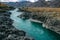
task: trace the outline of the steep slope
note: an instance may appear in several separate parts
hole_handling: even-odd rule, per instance
[[[29,5],[31,5],[31,7],[45,7],[46,5],[46,4],[45,0],[40,0],[36,2],[35,2]]]

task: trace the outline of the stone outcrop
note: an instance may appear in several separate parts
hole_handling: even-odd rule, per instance
[[[44,27],[51,30],[56,32],[56,33],[60,34],[60,12],[34,12],[30,13],[27,14],[30,14],[30,20],[34,22],[43,23],[43,27]],[[23,15],[23,14],[22,13],[22,15]],[[26,15],[26,14],[25,13],[25,15]]]
[[[22,14],[17,17],[19,17],[23,19],[29,19],[31,15],[29,12],[23,12]]]
[[[42,21],[40,23],[42,22],[45,28],[49,29],[56,32],[56,33],[60,34],[60,13],[58,12],[46,12],[48,13],[42,12],[44,13],[31,13],[32,17],[31,18],[38,21]]]

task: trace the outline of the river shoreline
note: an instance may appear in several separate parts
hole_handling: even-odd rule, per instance
[[[18,17],[20,15],[24,13],[22,12],[17,12],[18,9],[14,9],[16,10],[10,11],[12,12],[11,19],[15,20],[14,21],[13,25],[15,25],[13,26],[19,30],[24,30],[27,34],[27,36],[34,38],[36,40],[58,40],[56,39],[60,40],[60,38],[59,34],[58,34],[55,32],[45,28],[43,28],[42,24],[32,22],[28,19],[24,20],[22,18]],[[56,36],[57,36],[57,37],[56,38]]]
[[[47,25],[44,23],[40,21],[36,20],[30,18],[30,20],[31,22],[42,23],[42,26],[45,28],[55,32],[59,34],[60,34],[60,32],[56,32],[58,31],[51,29],[53,28],[48,28],[52,26],[48,26],[48,23]],[[56,29],[56,28],[55,27],[55,29]]]
[[[23,30],[20,29],[20,30],[16,28],[16,30],[21,31],[20,33],[21,37],[20,35],[21,40],[33,40],[35,39],[31,37],[30,38],[28,34],[27,36],[27,33]],[[19,10],[16,8],[15,10],[9,12],[11,12],[12,13],[11,16],[13,13],[13,11],[17,10],[15,11]],[[11,17],[10,18],[13,20]],[[14,24],[13,26],[15,27]],[[16,15],[16,17],[17,17],[17,16]],[[14,23],[14,22],[13,21],[13,23]],[[19,36],[18,35],[18,37],[19,37]],[[19,40],[19,39],[18,38],[18,40]]]
[[[53,25],[52,23],[48,23],[51,22],[50,20],[53,20],[53,23],[54,23],[54,20],[53,19],[50,19],[48,18],[48,19],[42,19],[43,21],[40,21],[37,18],[35,19],[32,18],[30,15],[29,19],[31,22],[42,23],[42,25],[44,28],[49,29],[57,33],[60,34],[60,30],[58,29],[58,27],[55,27],[55,26],[50,26],[50,24]],[[24,13],[18,16],[19,18],[21,18],[21,19],[26,19],[25,16],[21,16],[21,15],[24,15]],[[31,15],[33,14],[27,13]],[[46,22],[43,22],[43,21],[46,21]],[[42,16],[43,18],[44,16]],[[22,17],[24,17],[24,18],[22,18]],[[25,15],[26,15],[26,14]],[[21,17],[20,16],[21,16]],[[41,20],[41,19],[40,20]],[[57,29],[56,29],[57,28]]]
[[[25,31],[23,30],[19,30],[15,28],[12,24],[14,23],[14,20],[13,20],[9,17],[13,14],[11,12],[7,11],[8,12],[3,12],[1,13],[0,11],[0,40],[33,40],[33,38],[27,36]]]

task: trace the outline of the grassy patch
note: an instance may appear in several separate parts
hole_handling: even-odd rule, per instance
[[[31,12],[60,12],[60,8],[55,8],[43,7],[29,7],[25,8],[20,8],[23,10]]]

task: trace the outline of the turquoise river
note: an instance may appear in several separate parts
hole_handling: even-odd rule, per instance
[[[28,18],[28,20],[22,20],[21,18],[17,17],[19,15],[23,13],[24,12],[17,12],[18,9],[13,10],[11,11],[12,15],[11,13],[11,19],[15,21],[14,22],[13,24],[15,27],[16,28],[20,30],[24,30],[27,34],[29,36],[35,39],[36,40],[60,40],[60,35],[52,31],[45,28],[43,28],[42,24],[36,23],[31,22]]]

